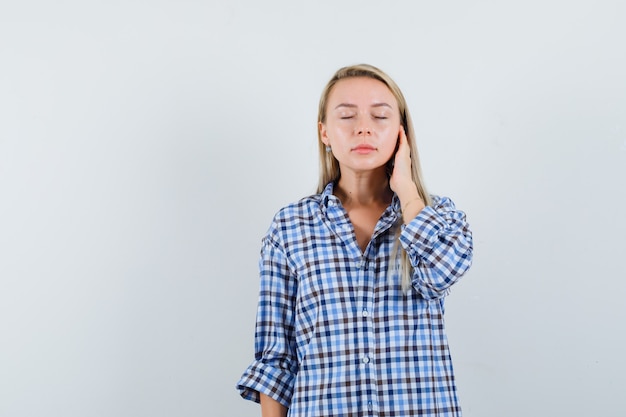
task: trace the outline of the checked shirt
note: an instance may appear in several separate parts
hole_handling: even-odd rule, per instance
[[[432,205],[425,208],[408,225],[403,225],[397,195],[379,220],[365,252],[359,249],[350,219],[329,183],[322,193],[305,198],[279,210],[262,242],[260,264],[260,290],[255,337],[255,360],[245,371],[237,386],[243,398],[259,402],[259,392],[269,395],[290,409],[288,414],[293,417],[374,416],[460,416],[452,365],[444,325],[444,299],[450,288],[470,267],[472,260],[472,236],[463,212],[457,210],[450,199],[434,196]],[[396,261],[391,259],[394,242],[398,240],[413,264],[412,288],[408,293],[402,292]]]

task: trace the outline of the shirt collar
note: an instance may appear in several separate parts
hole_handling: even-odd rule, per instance
[[[333,194],[334,186],[334,182],[330,181],[325,187],[321,194],[321,201],[322,205],[326,208],[328,207],[329,200],[336,198]]]
[[[325,187],[321,194],[321,205],[325,211],[328,207],[330,201],[330,205],[338,203],[338,198],[333,194],[334,188],[334,181],[330,181]],[[400,201],[396,194],[394,192],[392,199],[391,205],[392,211],[399,214],[401,210]]]

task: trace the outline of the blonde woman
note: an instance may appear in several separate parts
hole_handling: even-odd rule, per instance
[[[321,172],[317,193],[285,207],[277,213],[262,243],[260,266],[260,291],[255,338],[255,359],[240,379],[238,388],[242,397],[261,403],[262,416],[330,417],[335,416],[460,416],[452,365],[444,329],[443,304],[450,288],[470,267],[472,260],[472,237],[464,213],[458,210],[449,198],[431,196],[426,192],[421,176],[413,128],[406,102],[396,83],[382,71],[370,65],[357,65],[339,69],[323,91],[319,106],[318,127]]]

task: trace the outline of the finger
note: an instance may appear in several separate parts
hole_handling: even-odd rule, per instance
[[[407,139],[406,133],[403,126],[401,124],[400,128],[399,137],[400,135],[399,147],[402,147],[409,155],[410,157],[410,151],[408,141],[408,137]]]

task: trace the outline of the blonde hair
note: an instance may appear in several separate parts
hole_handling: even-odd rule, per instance
[[[387,86],[396,99],[400,115],[400,120],[405,131],[410,150],[412,165],[412,178],[417,187],[417,191],[427,206],[432,204],[431,197],[427,192],[423,181],[416,143],[414,129],[405,98],[396,83],[383,71],[366,63],[340,68],[333,76],[327,84],[322,93],[319,104],[318,117],[318,125],[326,123],[327,107],[328,99],[333,88],[337,82],[343,79],[358,77],[368,77],[379,81]],[[336,182],[341,176],[339,164],[331,152],[326,152],[326,145],[322,142],[320,129],[318,127],[318,139],[320,170],[317,192],[321,193],[329,182]],[[411,287],[412,268],[406,252],[401,247],[398,240],[402,218],[400,215],[396,229],[396,237],[390,262],[394,264],[393,270],[398,270],[401,277],[401,283],[403,291],[408,291]],[[399,258],[399,262],[394,261]],[[391,159],[388,164],[392,163]]]

